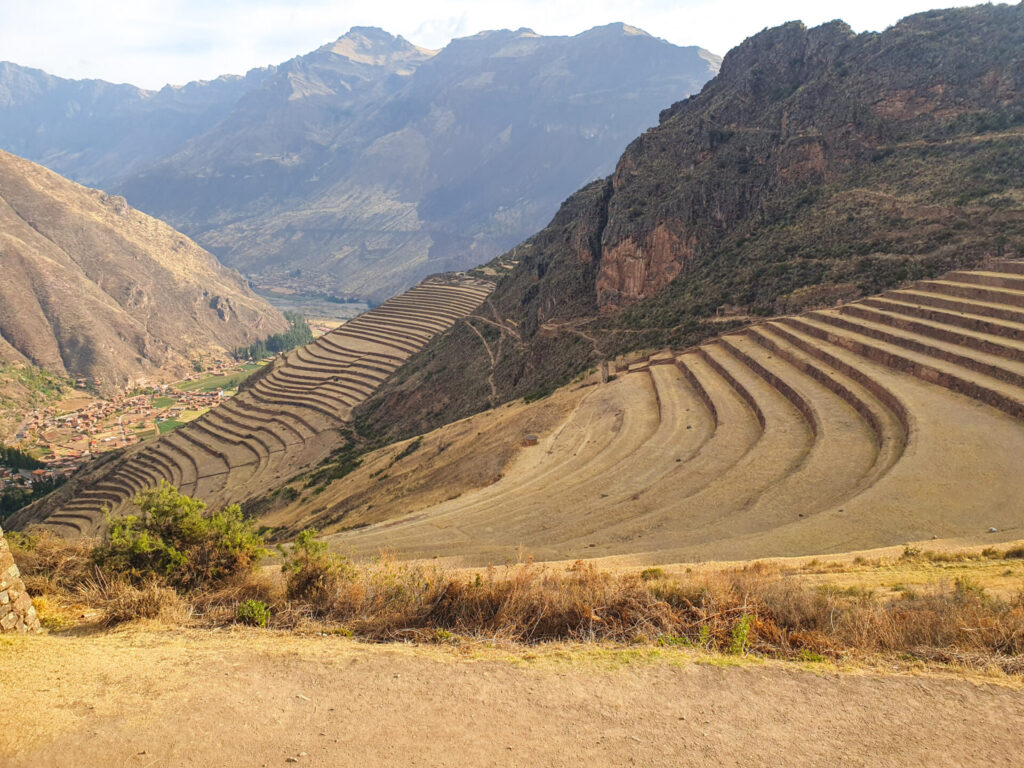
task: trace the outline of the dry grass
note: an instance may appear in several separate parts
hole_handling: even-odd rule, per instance
[[[659,569],[613,574],[581,560],[567,567],[522,562],[476,572],[460,572],[436,565],[401,563],[384,558],[362,566],[326,554],[303,560],[301,567],[282,575],[263,568],[204,589],[180,594],[156,581],[134,586],[94,570],[85,544],[40,537],[31,550],[16,552],[31,591],[51,601],[68,600],[100,610],[104,626],[141,617],[177,625],[220,626],[234,622],[240,602],[253,599],[269,606],[272,626],[338,632],[377,641],[456,641],[473,638],[506,643],[587,642],[688,646],[726,653],[747,653],[800,660],[847,659],[882,654],[980,667],[994,665],[1010,674],[1024,674],[1024,591],[997,597],[960,571],[954,579],[892,591],[861,585],[812,584],[802,572],[762,563],[692,574],[668,574]],[[983,556],[966,556],[964,562],[1013,564],[1016,552],[986,551]],[[854,566],[868,573],[881,565],[862,560]]]
[[[156,620],[169,625],[180,625],[189,621],[194,611],[192,604],[173,589],[154,581],[137,586],[122,579],[108,577],[98,570],[92,577],[78,588],[78,599],[86,604],[102,610],[101,624],[106,627],[138,619]]]
[[[67,594],[86,582],[95,573],[91,553],[100,542],[96,539],[85,539],[67,540],[44,531],[29,537],[16,531],[8,531],[4,533],[14,554],[27,590],[34,595]]]

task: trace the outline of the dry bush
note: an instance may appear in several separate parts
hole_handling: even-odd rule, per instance
[[[103,611],[103,625],[110,626],[138,619],[156,620],[169,625],[180,625],[189,621],[193,612],[193,606],[174,590],[155,580],[136,585],[123,578],[107,576],[98,570],[93,577],[78,587],[78,593],[82,601]]]
[[[75,589],[95,574],[92,552],[99,541],[92,539],[66,540],[47,531],[28,534],[8,530],[5,534],[28,591],[34,595],[52,595]]]
[[[722,594],[723,586],[732,594],[742,593],[750,610],[758,616],[757,633],[775,651],[813,650],[818,653],[847,651],[872,652],[896,652],[927,656],[935,649],[947,649],[1008,658],[1024,654],[1024,594],[1007,601],[990,595],[963,577],[952,584],[939,584],[914,592],[906,592],[900,599],[880,598],[870,591],[858,588],[840,589],[808,586],[791,580],[775,578],[753,578],[748,570],[718,574],[717,593]]]
[[[374,612],[358,612],[352,628],[377,634],[400,634],[403,627],[426,627],[528,643],[551,640],[589,641],[598,639],[624,641],[652,639],[678,630],[678,623],[669,606],[652,593],[638,575],[618,576],[599,571],[593,564],[578,562],[562,572],[528,562],[510,566],[470,580],[455,577],[438,569],[403,573],[402,567],[387,562],[377,565],[363,580],[364,604],[371,608],[380,604],[383,621],[370,620]]]
[[[402,563],[386,558],[358,565],[334,554],[309,531],[286,554],[283,579],[261,570],[244,570],[201,588],[179,594],[157,578],[134,584],[96,569],[91,556],[92,542],[69,542],[52,536],[14,537],[12,543],[30,589],[37,595],[79,600],[104,611],[108,625],[143,617],[178,625],[190,619],[211,627],[236,622],[239,604],[254,600],[269,607],[272,628],[311,626],[378,640],[473,637],[519,643],[604,641],[692,646],[727,652],[809,659],[864,654],[909,654],[917,658],[980,666],[994,663],[1009,673],[1024,673],[1024,592],[1010,599],[995,598],[966,578],[893,594],[858,587],[808,586],[795,572],[762,562],[732,569],[674,576],[652,568],[638,573],[608,573],[585,561],[566,567],[523,562],[468,575],[434,565]]]
[[[239,573],[209,589],[189,593],[188,598],[196,616],[208,623],[219,624],[231,623],[236,618],[238,605],[247,601],[256,601],[266,604],[270,609],[276,626],[286,627],[295,625],[301,613],[290,606],[286,600],[280,580],[272,577],[263,571],[256,570]]]
[[[357,634],[377,639],[432,636],[438,631],[530,643],[554,640],[580,641],[607,640],[634,642],[678,635],[690,628],[697,638],[696,622],[680,614],[638,575],[616,575],[600,571],[592,564],[577,562],[564,571],[527,562],[488,571],[470,578],[436,567],[400,564],[385,558],[364,567],[345,563],[302,599],[291,587],[288,594],[311,615],[341,622]],[[726,642],[742,610],[741,606],[721,614],[719,637]],[[292,574],[299,584],[310,583],[299,574]],[[323,562],[314,567],[315,574],[322,574]]]
[[[329,579],[329,588],[315,591],[316,604],[293,598],[291,606],[309,615],[340,623],[358,635],[379,639],[469,635],[523,643],[603,640],[697,646],[728,652],[754,651],[766,655],[802,658],[853,653],[908,653],[927,659],[940,651],[986,657],[1009,671],[1024,652],[1024,596],[1006,600],[992,597],[967,580],[938,585],[894,599],[862,588],[810,587],[774,567],[761,564],[694,577],[643,579],[640,574],[610,574],[582,561],[565,570],[526,562],[468,577],[439,568],[396,563],[385,559],[364,567],[346,563]]]

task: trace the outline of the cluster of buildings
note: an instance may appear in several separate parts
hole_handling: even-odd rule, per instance
[[[45,469],[30,471],[0,467],[0,490],[10,485],[30,484],[34,478],[56,479],[71,473],[94,454],[132,445],[159,433],[159,424],[170,419],[178,420],[217,406],[225,397],[223,390],[205,391],[184,391],[174,385],[162,384],[139,394],[117,396],[109,400],[95,399],[83,392],[72,402],[41,408],[27,414],[16,432],[15,445],[24,451],[30,451],[36,456],[42,448]],[[239,367],[237,361],[216,360],[204,370],[188,377],[185,382],[199,380],[206,377],[229,374]],[[81,378],[76,381],[77,388],[85,389],[97,384],[96,380]]]
[[[45,480],[54,481],[69,476],[73,469],[66,466],[49,465],[45,468],[32,470],[11,468],[0,465],[0,492],[13,487],[31,488],[35,483]]]
[[[38,445],[49,450],[42,460],[48,466],[44,472],[65,473],[73,471],[93,454],[135,444],[156,429],[159,422],[180,417],[185,411],[202,411],[217,405],[223,399],[223,392],[183,392],[167,385],[156,388],[155,393],[113,398],[108,401],[94,400],[71,412],[61,412],[53,406],[31,412],[21,424],[16,436],[17,444],[25,450]],[[170,398],[174,403],[157,407],[154,403],[160,398]]]

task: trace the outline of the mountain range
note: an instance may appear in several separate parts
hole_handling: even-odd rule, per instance
[[[613,24],[570,37],[545,37],[526,29],[487,32],[454,41],[438,52],[426,50],[376,28],[358,28],[308,54],[244,75],[154,92],[93,81],[67,81],[10,64],[0,65],[0,145],[74,178],[125,195],[131,204],[176,226],[230,265],[268,286],[380,299],[408,287],[426,274],[469,267],[492,258],[540,228],[570,191],[609,172],[626,142],[655,122],[661,108],[698,90],[717,70],[721,59],[701,49],[678,47],[625,24]]]

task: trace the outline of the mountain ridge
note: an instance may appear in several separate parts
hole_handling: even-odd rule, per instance
[[[249,289],[239,274],[220,265],[213,256],[167,225],[130,208],[122,198],[76,184],[43,167],[0,150],[0,262],[5,277],[0,286],[0,356],[10,362],[29,363],[61,376],[95,378],[99,392],[109,394],[190,370],[194,359],[219,355],[287,328],[283,317]]]
[[[336,293],[381,299],[429,273],[466,268],[494,256],[542,224],[562,193],[608,171],[615,152],[668,102],[695,89],[716,69],[716,57],[698,48],[681,48],[618,24],[567,37],[545,37],[526,30],[493,30],[458,39],[389,80],[377,67],[358,86],[376,102],[362,112],[346,94],[344,107],[356,109],[351,120],[337,121],[338,89],[323,71],[338,65],[309,56],[293,59],[281,68],[305,88],[275,105],[270,92],[286,88],[272,82],[243,98],[234,117],[152,170],[125,182],[119,190],[140,206],[191,232],[225,262],[261,280],[280,282],[299,269],[303,280],[329,284]],[[261,129],[265,139],[250,126],[292,124],[299,120],[306,138],[295,142],[295,131]]]
[[[79,183],[112,188],[116,180],[147,166],[181,147],[188,139],[215,126],[242,94],[262,82],[275,68],[254,68],[244,75],[223,75],[210,81],[194,81],[180,86],[166,85],[158,90],[148,90],[126,83],[112,83],[98,79],[76,80],[59,77],[38,69],[0,61],[0,148],[41,164]]]
[[[132,204],[186,232],[224,261],[266,285],[380,299],[406,288],[428,274],[471,267],[498,254],[544,224],[566,192],[610,171],[615,157],[635,133],[652,124],[663,106],[699,88],[717,69],[719,58],[698,47],[679,47],[621,22],[568,36],[541,36],[529,30],[492,30],[454,40],[439,51],[429,51],[378,28],[358,27],[310,52],[245,76],[150,93],[107,84],[84,85],[27,76],[29,95],[0,110],[0,146],[80,180],[126,197]],[[35,131],[45,116],[61,129]],[[80,101],[87,107],[81,114],[70,106]]]

